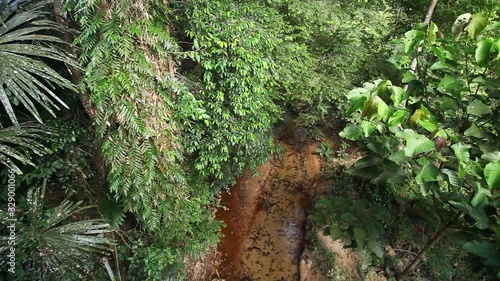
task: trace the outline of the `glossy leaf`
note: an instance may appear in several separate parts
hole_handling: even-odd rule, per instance
[[[428,138],[423,135],[417,134],[416,133],[409,135],[406,139],[406,145],[404,149],[404,152],[406,156],[411,157],[417,154],[426,153],[427,153],[435,149],[435,145],[433,141],[429,140]]]
[[[469,162],[470,156],[469,152],[470,146],[462,144],[463,143],[458,143],[451,146],[453,150],[455,153],[455,155],[460,162],[465,164]]]
[[[403,88],[396,86],[391,86],[391,93],[392,91],[391,98],[392,100],[396,106],[400,105],[406,98],[406,93],[403,89]]]
[[[481,116],[486,115],[491,113],[491,111],[490,107],[486,105],[482,102],[479,100],[475,100],[467,106],[467,113],[472,114],[470,115]]]
[[[477,47],[475,53],[475,57],[476,61],[479,66],[485,66],[490,59],[490,54],[493,44],[492,40],[488,39],[486,40],[480,41],[477,45]]]
[[[494,162],[487,164],[484,169],[484,175],[488,184],[488,185],[491,189],[498,188],[500,187],[500,162]]]
[[[363,133],[362,129],[358,126],[354,125],[348,125],[343,131],[339,133],[340,136],[349,140],[356,141]]]
[[[361,124],[361,128],[363,129],[364,137],[369,137],[372,133],[375,130],[376,126],[374,123],[369,121],[363,120]]]
[[[406,31],[405,36],[404,43],[405,47],[404,51],[407,53],[410,53],[414,51],[416,46],[425,38],[425,34],[423,31],[415,30],[411,30],[407,32]]]
[[[417,183],[422,184],[429,182],[436,181],[439,174],[439,170],[438,169],[432,162],[425,158],[422,158],[418,160],[419,164],[422,165],[422,168],[415,178],[417,182]]]
[[[444,176],[446,176],[448,183],[452,186],[456,188],[461,188],[462,186],[462,184],[457,172],[453,170],[445,168],[446,169],[442,169],[441,171]]]
[[[482,13],[475,13],[477,14],[473,14],[471,18],[469,23],[465,29],[468,33],[470,38],[475,39],[488,24],[489,20],[487,15]]]
[[[437,88],[441,91],[449,93],[454,93],[460,91],[462,87],[462,82],[455,77],[447,74],[445,76],[440,82]]]
[[[394,112],[390,118],[389,117],[388,124],[389,126],[393,126],[401,124],[405,120],[409,113],[405,110],[398,110]]]

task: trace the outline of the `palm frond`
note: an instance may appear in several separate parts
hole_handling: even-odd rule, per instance
[[[42,144],[41,141],[46,139],[53,134],[53,133],[44,126],[33,122],[26,123],[23,123],[18,126],[13,126],[5,128],[0,128],[0,163],[13,170],[18,174],[22,174],[22,172],[13,160],[17,160],[26,165],[26,164],[34,166],[34,164],[30,159],[28,150],[37,154],[40,155],[51,153],[51,150]]]
[[[5,109],[12,123],[18,126],[18,121],[12,103],[19,102],[42,124],[42,121],[35,104],[40,105],[55,117],[53,109],[59,110],[58,104],[68,109],[66,104],[54,93],[55,86],[76,91],[76,87],[67,79],[46,64],[42,59],[47,59],[73,66],[78,67],[77,63],[61,49],[56,45],[67,44],[60,38],[51,34],[59,34],[67,31],[64,27],[46,18],[47,14],[40,9],[41,4],[29,10],[20,12],[16,11],[21,1],[12,1],[3,5],[6,10],[0,14],[0,69],[0,101]]]
[[[101,219],[91,219],[66,222],[71,217],[77,216],[80,211],[89,207],[80,207],[82,202],[73,203],[67,199],[63,200],[58,207],[46,209],[44,205],[45,184],[41,187],[30,189],[27,194],[28,210],[26,214],[27,220],[21,225],[17,243],[19,249],[29,257],[26,262],[36,271],[34,275],[46,278],[45,273],[50,272],[57,272],[61,274],[83,270],[91,270],[97,260],[97,255],[108,255],[111,251],[112,241],[106,237],[107,233],[111,232],[110,225]],[[8,237],[0,237],[0,241],[8,239]],[[0,252],[5,251],[1,246]],[[0,220],[3,215],[0,211]]]

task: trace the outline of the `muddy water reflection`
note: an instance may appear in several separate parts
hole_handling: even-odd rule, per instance
[[[224,194],[221,202],[228,208],[217,212],[218,219],[223,219],[228,226],[222,230],[225,236],[217,246],[222,259],[217,272],[219,277],[228,281],[247,280],[280,280],[293,281],[299,278],[298,265],[304,245],[306,212],[308,200],[315,192],[314,188],[320,176],[320,160],[314,153],[315,146],[305,146],[299,153],[288,145],[284,143],[285,151],[282,160],[275,160],[259,167],[259,177],[253,177],[249,173],[239,179],[231,189],[231,194]]]

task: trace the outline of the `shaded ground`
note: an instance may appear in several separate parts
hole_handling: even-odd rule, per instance
[[[244,280],[299,280],[299,265],[304,247],[306,212],[310,199],[318,194],[317,184],[320,178],[321,167],[319,158],[314,152],[316,145],[304,145],[300,151],[294,150],[289,144],[284,144],[283,159],[276,159],[259,167],[259,177],[253,177],[249,172],[239,179],[237,183],[230,189],[231,193],[222,195],[222,204],[226,206],[226,210],[218,210],[217,218],[225,221],[228,226],[222,230],[225,236],[218,245],[219,266],[209,279],[216,278],[229,281]]]

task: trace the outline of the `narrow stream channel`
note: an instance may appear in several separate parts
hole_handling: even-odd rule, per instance
[[[255,177],[248,173],[238,179],[237,183],[231,187],[230,192],[222,195],[222,205],[227,208],[217,211],[217,218],[224,221],[228,227],[223,229],[224,236],[218,246],[219,258],[218,267],[212,275],[210,281],[214,278],[228,281],[251,280],[279,280],[292,281],[299,280],[299,264],[305,241],[305,226],[307,210],[310,205],[309,199],[317,193],[316,187],[320,177],[321,166],[319,157],[314,153],[315,145],[304,145],[299,149],[283,142],[284,150],[281,160],[277,158],[259,167],[259,176]]]

